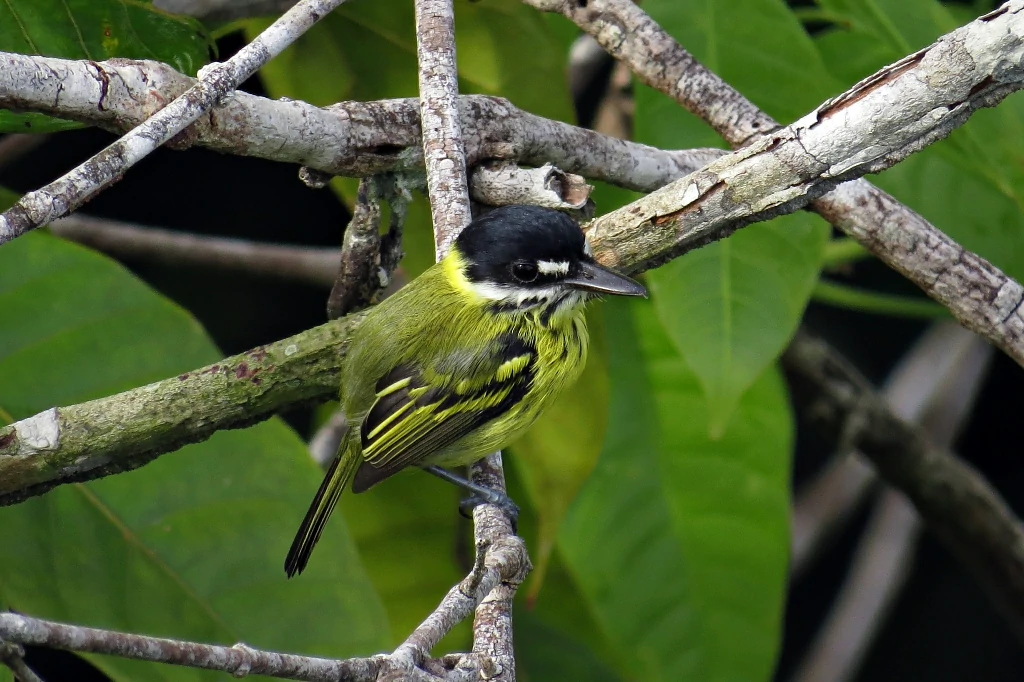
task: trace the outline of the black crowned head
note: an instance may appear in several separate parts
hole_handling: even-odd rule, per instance
[[[543,303],[562,298],[573,292],[588,292],[598,294],[647,295],[642,285],[596,263],[592,257],[579,226],[565,214],[551,209],[517,205],[497,208],[474,220],[457,238],[455,246],[465,262],[465,275],[473,289],[486,298],[519,306]]]

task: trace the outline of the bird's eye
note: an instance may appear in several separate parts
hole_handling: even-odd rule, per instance
[[[534,263],[523,261],[516,261],[510,265],[511,275],[520,282],[528,283],[532,282],[538,278],[538,266]]]

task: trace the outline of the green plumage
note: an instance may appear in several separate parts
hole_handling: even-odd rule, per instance
[[[349,422],[349,431],[294,541],[285,567],[290,576],[302,571],[342,490],[354,481],[357,493],[406,467],[434,464],[450,467],[469,464],[511,443],[529,427],[552,400],[579,377],[586,361],[588,338],[581,299],[553,314],[544,305],[524,310],[496,310],[474,292],[462,273],[464,261],[455,249],[443,260],[375,308],[353,335],[342,373],[341,401]]]
[[[371,311],[352,336],[342,372],[341,399],[350,427],[293,541],[285,566],[289,577],[303,570],[344,488],[360,492],[407,467],[435,465],[450,467],[471,463],[511,443],[532,425],[547,405],[580,376],[586,360],[588,339],[582,304],[599,294],[646,296],[644,286],[595,262],[578,225],[561,212],[530,206],[508,206],[492,210],[472,222],[459,236],[447,257]]]

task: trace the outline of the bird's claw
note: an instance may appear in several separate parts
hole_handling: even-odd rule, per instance
[[[487,494],[475,493],[461,501],[459,505],[460,514],[466,518],[472,519],[473,511],[476,507],[482,504],[490,504],[498,507],[509,518],[513,532],[517,533],[520,509],[508,496],[500,492],[491,490]]]

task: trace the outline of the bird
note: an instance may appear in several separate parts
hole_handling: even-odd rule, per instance
[[[342,492],[348,487],[359,494],[409,466],[425,468],[482,495],[485,500],[511,502],[505,496],[446,473],[446,469],[470,464],[507,445],[525,432],[553,400],[577,379],[586,363],[588,340],[583,304],[602,295],[647,296],[643,285],[597,262],[578,224],[561,211],[533,206],[515,205],[493,209],[472,221],[456,238],[448,255],[371,310],[352,335],[342,370],[340,398],[350,425],[286,555],[285,570],[289,579],[303,571]]]

